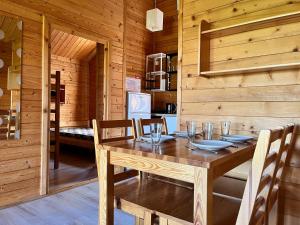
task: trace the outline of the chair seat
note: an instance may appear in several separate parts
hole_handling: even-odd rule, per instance
[[[242,199],[246,184],[246,180],[242,180],[230,177],[225,176],[217,178],[214,182],[213,191],[216,193],[237,198]]]
[[[158,215],[165,216],[169,218],[174,218],[174,220],[182,220],[181,224],[193,224],[193,188],[186,187],[164,182],[159,180],[148,178],[141,179],[137,178],[134,178],[115,184],[115,196],[118,208],[122,209],[130,207],[133,204],[147,210],[154,212]],[[214,220],[214,225],[234,224],[237,217],[240,205],[240,201],[239,199],[214,195],[214,212],[213,216]]]
[[[249,170],[251,166],[252,160],[250,160],[238,166],[225,174],[226,176],[235,178],[243,180],[247,180],[249,174]]]

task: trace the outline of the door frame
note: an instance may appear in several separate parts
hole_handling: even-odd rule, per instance
[[[91,32],[86,32],[81,28],[74,27],[74,25],[66,24],[62,25],[61,22],[49,20],[44,14],[42,17],[43,24],[42,27],[42,116],[41,147],[41,156],[40,191],[40,195],[45,195],[49,193],[49,172],[50,150],[50,135],[49,131],[50,125],[50,91],[51,83],[50,79],[51,73],[50,69],[51,61],[51,45],[50,47],[51,31],[52,29],[56,29],[67,33],[75,35],[104,45],[104,88],[103,92],[104,98],[104,113],[103,118],[108,120],[110,112],[110,108],[109,106],[111,101],[110,96],[110,78],[111,72],[110,68],[111,56],[111,42],[103,38],[98,35]]]

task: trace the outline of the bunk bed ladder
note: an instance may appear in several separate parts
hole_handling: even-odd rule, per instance
[[[60,153],[60,141],[59,143],[60,135],[60,78],[61,76],[60,71],[56,71],[56,73],[55,74],[51,74],[51,102],[53,102],[55,106],[55,109],[51,108],[51,114],[55,115],[54,116],[54,121],[52,116],[50,122],[50,128],[55,130],[54,131],[54,140],[50,140],[50,145],[54,145],[55,152],[54,153],[54,169],[58,169],[59,167]],[[52,83],[53,80],[55,80],[55,83]]]

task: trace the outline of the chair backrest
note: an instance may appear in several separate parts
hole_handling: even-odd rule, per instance
[[[276,165],[273,172],[273,177],[270,189],[268,194],[267,199],[266,211],[269,213],[273,208],[278,199],[279,192],[279,188],[282,180],[283,174],[283,173],[287,160],[291,153],[295,143],[296,137],[296,128],[295,124],[290,124],[286,126],[285,126],[283,134],[282,142],[282,146],[278,154]],[[266,219],[268,220],[268,216]]]
[[[255,151],[249,173],[240,209],[237,220],[236,225],[263,225],[265,222],[268,215],[266,211],[267,199],[274,178],[274,172],[278,161],[278,157],[283,146],[284,130],[283,128],[272,130],[262,130],[259,135]]]
[[[140,119],[139,122],[139,126],[140,132],[142,136],[148,133],[145,133],[145,126],[150,126],[151,123],[159,123],[163,124],[163,134],[168,134],[168,130],[166,120],[163,116],[163,118],[144,119]]]
[[[95,145],[102,143],[117,141],[124,140],[135,139],[137,136],[136,128],[134,119],[130,119],[132,120],[113,120],[99,121],[93,120],[94,138]],[[115,137],[103,138],[104,134],[103,130],[106,129],[113,129],[115,128],[131,128],[132,130],[132,135],[127,135],[119,137]]]
[[[136,130],[135,121],[134,119],[130,120],[114,120],[100,121],[96,121],[94,118],[93,122],[94,138],[95,151],[96,155],[97,169],[98,175],[100,175],[100,162],[101,164],[100,155],[101,147],[99,146],[103,143],[118,141],[125,140],[135,139],[137,136]],[[121,137],[103,138],[103,133],[104,135],[103,129],[113,129],[115,128],[132,128],[132,135],[126,135]],[[114,182],[116,182],[130,178],[138,175],[138,171],[134,170],[127,170],[125,171],[114,175]]]

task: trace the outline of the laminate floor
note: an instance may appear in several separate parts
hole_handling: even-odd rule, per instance
[[[62,192],[36,200],[18,205],[13,207],[0,210],[0,225],[98,225],[98,183],[94,182],[86,185]],[[127,214],[116,209],[115,212],[115,225],[134,225],[135,220],[133,216]]]
[[[86,149],[79,148],[68,146],[61,146],[60,165],[58,169],[54,170],[53,166],[54,166],[53,156],[51,155],[50,165],[50,169],[49,184],[50,192],[54,192],[63,188],[73,187],[72,186],[79,182],[87,181],[93,179],[97,177],[97,170],[95,164],[95,159],[94,152]]]

